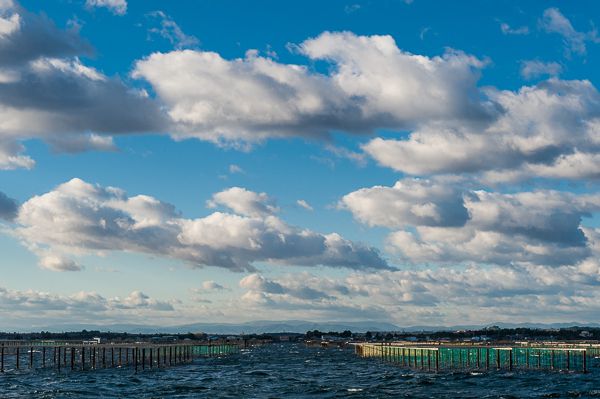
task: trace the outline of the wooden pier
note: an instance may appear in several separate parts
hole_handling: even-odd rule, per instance
[[[52,368],[58,371],[93,370],[111,368],[131,368],[136,372],[148,369],[169,367],[189,363],[199,357],[212,357],[233,354],[239,351],[239,345],[228,343],[183,343],[179,342],[171,343],[111,343],[101,344],[76,342],[46,341],[5,341],[0,343],[0,373],[27,369],[31,370],[47,368]]]
[[[377,358],[403,367],[432,372],[437,372],[445,370],[476,370],[480,371],[501,370],[516,370],[520,369],[535,370],[576,371],[584,373],[588,372],[590,360],[600,349],[595,347],[578,347],[574,345],[550,346],[551,347],[506,345],[490,346],[445,345],[408,345],[389,343],[354,343],[355,353],[359,356],[369,358]]]

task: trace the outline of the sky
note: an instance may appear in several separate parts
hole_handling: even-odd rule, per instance
[[[600,123],[598,3],[594,1],[478,1],[382,0],[282,1],[0,0],[0,329],[34,330],[53,325],[130,323],[168,326],[198,322],[243,322],[255,320],[386,321],[402,327],[506,323],[597,322],[600,315]]]

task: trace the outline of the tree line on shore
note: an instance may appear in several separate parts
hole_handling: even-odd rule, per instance
[[[353,332],[349,330],[341,331],[330,331],[310,330],[303,334],[299,333],[273,333],[234,335],[195,333],[190,332],[176,334],[156,333],[152,334],[102,331],[96,330],[88,330],[65,332],[51,332],[45,331],[25,333],[17,332],[0,332],[0,340],[91,340],[96,337],[104,341],[118,342],[153,341],[177,341],[184,340],[207,341],[211,339],[223,339],[234,338],[278,342],[294,342],[308,340],[337,339],[364,341],[382,341],[409,340],[419,341],[434,340],[488,340],[492,341],[519,340],[600,340],[600,328],[594,327],[574,327],[555,329],[517,328],[502,328],[493,326],[481,329],[445,331],[399,331],[383,332],[379,331]]]

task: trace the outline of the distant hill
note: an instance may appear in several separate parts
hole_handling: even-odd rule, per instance
[[[567,323],[493,323],[486,325],[425,326],[400,327],[390,323],[373,321],[351,322],[314,322],[298,320],[280,321],[267,321],[263,320],[243,323],[196,323],[174,326],[143,325],[129,324],[96,325],[92,324],[65,324],[33,327],[29,328],[13,328],[0,325],[0,331],[9,332],[15,331],[19,332],[44,331],[56,332],[90,330],[151,334],[156,333],[174,333],[203,332],[209,334],[243,334],[278,333],[286,332],[293,333],[304,333],[310,330],[317,330],[325,332],[349,330],[353,332],[403,331],[408,332],[437,331],[476,330],[493,325],[503,328],[532,328],[536,329],[565,328],[575,326],[600,327],[600,323],[579,323],[575,322]]]
[[[57,332],[70,331],[93,330],[150,334],[155,333],[175,333],[204,332],[210,334],[251,334],[288,332],[293,333],[304,333],[309,330],[332,331],[340,331],[349,330],[354,332],[379,331],[396,331],[400,328],[392,323],[378,322],[314,322],[295,320],[288,321],[257,321],[242,323],[196,323],[174,326],[139,325],[131,324],[96,325],[92,324],[65,324],[34,327],[27,329],[20,328],[16,329],[7,328],[0,325],[0,330],[25,332],[32,331],[44,331]]]

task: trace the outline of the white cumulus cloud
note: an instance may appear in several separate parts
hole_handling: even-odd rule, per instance
[[[266,193],[258,193],[239,187],[233,187],[214,194],[207,204],[211,209],[221,205],[226,207],[232,210],[236,213],[247,216],[256,216],[258,217],[272,215],[280,211],[276,205],[274,200],[269,197]]]
[[[535,78],[542,76],[558,76],[562,71],[562,67],[559,63],[553,62],[545,62],[537,60],[526,60],[521,62],[521,67],[520,72],[522,77],[526,79],[530,79]]]
[[[305,66],[279,63],[252,50],[243,58],[228,60],[213,52],[186,50],[153,54],[137,62],[133,73],[134,77],[147,80],[153,87],[160,101],[167,107],[169,115],[176,128],[175,134],[184,137],[195,137],[219,143],[250,143],[267,138],[292,135],[311,136],[326,136],[333,130],[368,133],[380,127],[405,128],[424,120],[474,118],[487,118],[487,106],[473,99],[477,96],[476,84],[484,61],[457,51],[449,51],[442,56],[430,57],[416,55],[400,50],[391,36],[358,36],[348,32],[336,33],[326,32],[297,46],[296,51],[312,60],[325,60],[333,65],[329,74],[315,73]]]
[[[118,15],[125,15],[127,11],[127,7],[128,5],[126,0],[86,0],[86,6],[91,8],[92,7],[101,7],[109,9],[113,14]]]
[[[31,138],[43,139],[57,151],[114,150],[111,135],[139,132],[156,132],[165,127],[164,116],[152,100],[132,90],[117,77],[106,76],[100,71],[84,64],[79,57],[93,55],[93,49],[79,34],[77,29],[59,29],[48,16],[33,14],[14,2],[3,2],[0,11],[0,169],[32,168],[35,164],[34,160],[24,154],[25,149],[21,142]]]
[[[303,208],[309,211],[313,211],[314,209],[308,202],[302,199],[300,199],[296,201],[296,204],[302,208]]]
[[[509,24],[502,22],[500,25],[501,32],[506,35],[528,35],[530,32],[528,27],[527,26],[523,26],[516,28],[510,26]]]
[[[565,177],[577,179],[594,178],[600,176],[600,169],[591,161],[597,158],[600,143],[599,128],[600,94],[590,81],[566,81],[553,78],[533,86],[525,86],[516,92],[491,89],[486,92],[502,111],[493,120],[475,124],[429,123],[421,126],[404,139],[389,139],[375,138],[363,146],[364,150],[382,165],[413,175],[470,173],[483,175],[484,180],[501,180],[520,179],[539,176],[548,178]]]
[[[391,187],[379,186],[358,190],[343,197],[340,204],[352,212],[356,219],[370,226],[383,226],[395,230],[388,236],[388,243],[391,251],[395,251],[406,260],[413,263],[429,263],[433,264],[470,262],[488,264],[511,265],[524,264],[547,265],[573,265],[590,258],[593,239],[581,224],[582,218],[600,210],[600,196],[596,194],[577,195],[569,193],[547,190],[508,194],[478,190],[461,189],[451,184],[427,180],[403,179]]]
[[[574,28],[569,19],[562,14],[558,8],[549,8],[544,10],[540,25],[543,30],[549,33],[554,33],[559,34],[562,38],[567,55],[574,53],[579,55],[583,55],[587,53],[586,42],[587,40],[598,41],[594,30],[588,33],[578,31]]]
[[[158,20],[160,26],[149,28],[148,32],[152,35],[158,35],[167,40],[177,49],[193,47],[199,44],[199,40],[194,36],[185,34],[176,22],[170,17],[162,11],[154,11],[148,15],[148,16]]]

